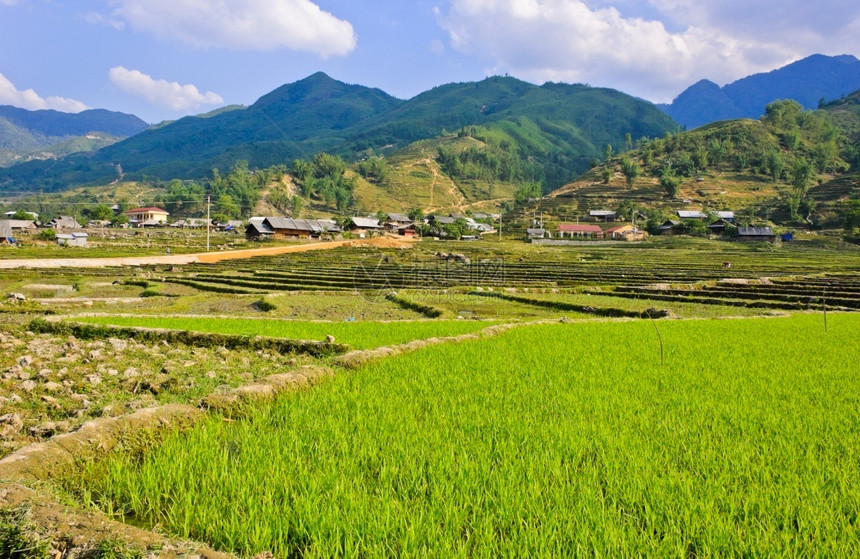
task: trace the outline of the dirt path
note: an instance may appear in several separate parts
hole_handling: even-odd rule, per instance
[[[261,256],[270,256],[319,250],[329,250],[344,246],[373,246],[385,248],[411,247],[415,240],[386,236],[363,240],[347,240],[294,245],[265,248],[190,254],[140,257],[98,258],[0,260],[0,269],[37,268],[96,268],[130,266],[173,265],[182,265],[198,263],[210,264],[230,260],[246,259]]]

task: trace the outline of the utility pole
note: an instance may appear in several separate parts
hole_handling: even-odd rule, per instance
[[[208,253],[210,250],[210,235],[211,219],[210,214],[211,216],[211,196],[207,195],[207,228],[206,249]]]
[[[503,212],[503,208],[504,207],[500,206],[499,223],[499,239],[501,242],[502,238],[502,228]]]

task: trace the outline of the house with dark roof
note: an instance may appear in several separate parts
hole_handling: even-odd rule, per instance
[[[9,220],[0,220],[0,244],[13,241],[13,235],[11,225]]]
[[[677,229],[681,224],[681,222],[677,220],[666,220],[659,228],[660,235],[672,235],[676,233]]]
[[[609,210],[589,210],[589,215],[592,219],[605,222],[612,221],[616,219],[617,212]]]
[[[75,217],[65,216],[61,216],[53,219],[47,224],[47,227],[52,228],[57,230],[70,229],[81,229],[82,225],[76,221]]]
[[[740,241],[748,241],[771,242],[776,241],[776,235],[770,227],[738,227],[738,231],[734,238]]]

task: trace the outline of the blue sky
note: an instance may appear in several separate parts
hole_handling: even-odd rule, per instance
[[[204,112],[229,104],[248,104],[275,88],[321,70],[342,81],[377,87],[404,99],[437,85],[506,73],[534,83],[560,81],[612,87],[657,102],[668,101],[697,80],[707,77],[721,85],[752,73],[769,70],[812,54],[860,54],[860,4],[855,0],[797,1],[701,0],[382,0],[371,3],[339,0],[0,0],[0,104],[73,111],[97,107],[133,113],[150,122]]]

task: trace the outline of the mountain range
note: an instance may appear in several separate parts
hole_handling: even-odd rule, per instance
[[[10,106],[0,106],[0,165],[8,165],[31,159],[53,158],[81,151],[92,151],[136,134],[140,132],[149,125],[134,115],[97,109],[72,114],[51,110],[42,110],[32,111]]]
[[[0,191],[5,185],[49,191],[82,184],[148,176],[163,178],[204,178],[215,168],[226,169],[239,160],[247,160],[252,168],[282,164],[326,150],[352,158],[371,150],[384,153],[400,149],[415,141],[473,126],[485,127],[518,147],[520,157],[532,159],[545,168],[547,187],[563,184],[588,168],[590,160],[602,154],[606,144],[621,145],[627,132],[632,138],[657,137],[677,127],[673,121],[651,104],[614,90],[553,83],[537,86],[509,77],[492,77],[479,82],[459,83],[437,87],[404,102],[380,90],[342,83],[320,72],[302,80],[278,88],[248,107],[238,107],[208,115],[184,118],[164,126],[151,128],[90,155],[73,155],[52,163],[31,161],[0,172]]]
[[[767,104],[777,99],[794,99],[807,109],[816,109],[821,101],[830,101],[860,89],[860,60],[851,55],[827,56],[816,54],[770,72],[752,75],[736,81],[722,87],[709,80],[702,80],[686,89],[670,104],[657,105],[686,129],[690,129],[716,121],[740,118],[757,118],[762,115]]]

